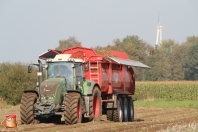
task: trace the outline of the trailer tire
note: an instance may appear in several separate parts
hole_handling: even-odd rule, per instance
[[[113,121],[113,114],[114,110],[110,109],[109,110],[108,109],[106,114],[107,116],[107,120],[112,121]]]
[[[113,121],[118,122],[122,122],[123,120],[123,109],[122,100],[118,95],[117,100],[117,107],[114,111],[113,109]]]
[[[122,97],[122,101],[123,115],[123,122],[128,122],[128,102],[126,97],[124,96]]]
[[[130,122],[134,121],[134,106],[133,102],[132,97],[127,97],[128,103],[128,121],[132,121]]]
[[[93,92],[92,91],[92,96],[90,96],[89,101],[89,117],[90,115],[89,119],[90,121],[94,120],[92,121],[100,121],[102,112],[102,106],[101,101],[102,103],[101,98],[101,92],[98,87],[99,86],[95,86]]]
[[[27,124],[36,123],[36,120],[34,116],[34,104],[36,103],[37,99],[37,95],[34,93],[25,93],[22,95],[21,102],[20,111],[21,123],[23,124]]]

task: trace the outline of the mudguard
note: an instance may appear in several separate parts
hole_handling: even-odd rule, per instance
[[[96,81],[90,80],[86,80],[85,82],[84,80],[82,94],[85,95],[91,95],[94,87],[97,86],[100,88],[98,84],[99,83],[94,82]]]

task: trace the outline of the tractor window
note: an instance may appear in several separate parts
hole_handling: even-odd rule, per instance
[[[54,63],[48,63],[47,76],[47,78],[55,78],[59,76],[65,76],[63,77],[67,78],[71,76],[73,76],[73,70],[71,66],[72,63],[70,62],[56,62]]]
[[[83,73],[82,69],[82,65],[78,65],[80,66],[76,66],[76,76],[80,76],[83,77],[84,76]]]

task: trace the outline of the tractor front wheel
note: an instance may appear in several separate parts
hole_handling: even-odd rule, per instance
[[[35,104],[37,100],[37,96],[36,93],[23,93],[21,100],[20,112],[21,122],[23,124],[30,124],[35,122],[37,120],[34,117],[34,104]]]
[[[64,100],[65,106],[65,110],[64,114],[66,126],[67,125],[79,123],[83,122],[82,121],[82,101],[81,97],[79,93],[69,93],[65,95],[65,102]]]

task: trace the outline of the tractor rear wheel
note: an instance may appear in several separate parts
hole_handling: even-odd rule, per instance
[[[20,111],[21,123],[24,124],[29,124],[34,123],[35,119],[34,114],[34,104],[35,104],[37,100],[37,96],[36,93],[25,93],[22,95],[21,102]]]
[[[128,103],[128,121],[134,121],[134,106],[133,102],[132,97],[127,97]]]
[[[72,124],[81,123],[82,121],[82,102],[81,95],[78,93],[69,93],[65,95],[65,99],[64,104],[65,102],[65,110],[64,114],[65,120],[65,124],[68,125]]]
[[[90,118],[89,119],[90,121],[94,120],[95,121],[99,121],[101,118],[102,111],[101,96],[101,92],[97,86],[95,86],[93,92],[92,91],[92,96],[90,96],[89,101],[89,114]]]

